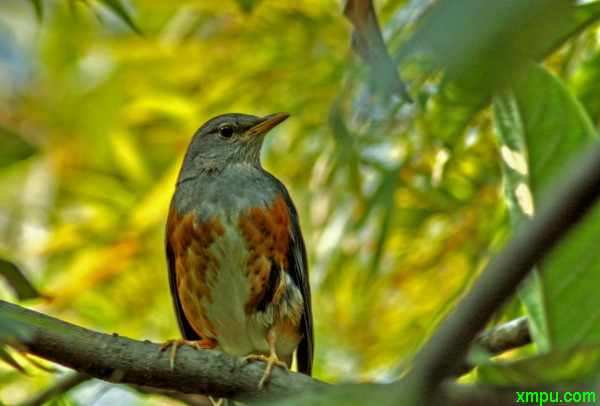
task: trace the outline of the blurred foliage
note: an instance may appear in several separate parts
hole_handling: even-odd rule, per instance
[[[0,326],[2,327],[0,330],[0,359],[15,369],[21,372],[26,372],[23,368],[11,354],[6,345],[9,344],[15,344],[20,340],[26,340],[30,338],[32,333],[27,326],[12,318],[7,314],[0,312]]]
[[[196,127],[214,115],[230,112],[264,115],[281,110],[294,116],[265,140],[263,165],[286,183],[298,207],[309,253],[316,334],[316,377],[329,381],[392,380],[410,364],[412,356],[510,233],[511,227],[502,190],[507,181],[502,131],[488,104],[493,100],[496,114],[506,111],[516,120],[505,125],[504,140],[522,131],[520,144],[510,145],[536,180],[532,185],[537,200],[538,183],[556,179],[562,165],[600,121],[600,56],[598,31],[592,24],[598,17],[598,1],[574,6],[569,2],[552,0],[553,7],[539,8],[537,1],[470,1],[384,0],[375,3],[384,39],[397,59],[415,102],[410,104],[376,92],[369,83],[367,67],[350,51],[349,26],[337,1],[306,0],[291,2],[246,0],[215,2],[192,1],[0,1],[0,252],[7,252],[44,296],[26,304],[70,322],[139,339],[161,341],[178,336],[169,293],[163,243],[167,209],[183,154]],[[54,381],[53,375],[33,369],[28,377],[0,365],[0,400],[9,403],[22,400]],[[103,396],[122,403],[166,404],[164,398],[141,398],[123,388],[91,382],[63,398],[62,402],[84,404]],[[549,291],[536,293],[540,303],[559,297],[561,279],[571,289],[563,274],[582,239],[560,247],[566,252],[548,280]],[[569,333],[564,301],[545,311],[558,332]],[[569,303],[572,307],[594,287],[589,266]],[[521,78],[524,86],[507,90],[506,99],[492,98],[492,89]],[[17,301],[12,291],[0,285],[0,297]],[[555,339],[567,345],[580,343],[571,336]],[[541,155],[549,151],[556,160],[544,161]],[[598,229],[592,225],[582,232],[591,236]],[[546,57],[543,67],[530,65]]]
[[[14,263],[0,258],[0,274],[6,281],[12,289],[19,300],[24,300],[38,298],[40,295],[35,288],[22,272]]]
[[[573,385],[592,384],[596,382],[600,368],[600,348],[595,345],[589,346],[574,347],[567,350],[561,350],[551,354],[538,355],[530,358],[509,363],[504,362],[479,366],[479,374],[482,382],[505,386],[526,385],[536,386],[541,385]]]

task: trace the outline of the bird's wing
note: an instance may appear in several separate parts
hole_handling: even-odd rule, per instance
[[[292,279],[300,289],[304,302],[304,310],[301,322],[301,326],[303,337],[300,342],[296,354],[298,371],[311,376],[312,371],[314,344],[314,338],[310,287],[309,282],[308,267],[306,249],[299,225],[299,218],[295,207],[287,190],[283,184],[273,176],[269,174],[275,181],[284,199],[290,214],[290,228],[291,238],[290,249],[288,253],[288,259],[290,267],[289,272]]]
[[[181,305],[177,288],[175,264],[175,255],[170,243],[169,242],[169,235],[175,227],[173,223],[178,221],[178,217],[172,208],[169,214],[169,217],[167,221],[166,249],[166,253],[168,265],[169,279],[170,290],[178,322],[179,328],[183,338],[187,340],[201,340],[200,336],[195,332],[185,315]]]

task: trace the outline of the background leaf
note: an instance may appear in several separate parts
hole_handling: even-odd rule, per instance
[[[97,0],[103,4],[114,12],[118,16],[134,31],[138,34],[142,36],[142,33],[133,20],[129,13],[122,4],[120,0]]]
[[[19,136],[19,135],[0,126],[0,144],[2,147],[0,150],[0,167],[10,165],[28,158],[36,152],[36,148]]]
[[[14,291],[19,300],[26,300],[40,297],[40,295],[31,283],[14,263],[8,261],[0,258],[0,275],[3,276]]]
[[[600,368],[600,346],[581,346],[564,350],[556,351],[513,362],[501,362],[494,364],[478,366],[478,375],[483,382],[496,385],[525,387],[530,386],[563,385],[576,384],[581,385],[594,383]]]
[[[572,96],[561,82],[541,67],[533,65],[514,87],[514,93],[507,91],[495,99],[496,125],[500,139],[505,179],[505,192],[513,222],[517,226],[534,213],[534,207],[544,196],[547,191],[560,180],[568,167],[586,144],[597,137],[589,118],[577,100]],[[598,333],[590,330],[589,324],[579,319],[577,325],[570,305],[557,297],[557,292],[568,291],[576,295],[594,300],[586,287],[596,283],[597,268],[594,264],[596,250],[590,247],[594,240],[593,234],[600,231],[600,224],[594,215],[577,231],[560,245],[569,249],[559,248],[530,279],[522,291],[522,296],[530,317],[532,332],[535,341],[544,352],[556,346],[563,347],[574,344],[594,342],[600,337]],[[577,263],[577,277],[573,277],[573,265]],[[583,319],[596,318],[593,314],[586,313]],[[561,114],[547,114],[559,110]],[[568,336],[571,341],[559,338]],[[566,328],[571,332],[565,335]]]
[[[11,343],[13,344],[30,339],[32,332],[26,325],[17,321],[10,317],[4,312],[0,312],[0,359],[21,372],[25,372],[21,366],[8,351],[6,345]]]

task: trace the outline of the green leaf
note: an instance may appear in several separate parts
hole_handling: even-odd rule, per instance
[[[262,0],[236,0],[236,2],[241,10],[243,12],[246,14],[250,14],[257,6],[261,1]]]
[[[598,247],[598,235],[600,235],[600,206],[598,206],[584,220],[553,252],[544,263],[541,274],[542,280],[542,290],[545,300],[548,323],[549,339],[553,348],[565,348],[579,344],[592,344],[600,342],[600,296],[597,291],[600,284],[600,251]]]
[[[437,93],[431,99],[428,114],[430,125],[430,131],[437,138],[450,145],[454,143],[457,137],[462,136],[468,125],[472,122],[474,117],[490,103],[490,93],[476,88],[472,88],[456,81],[446,81]]]
[[[0,126],[0,145],[3,145],[0,149],[0,167],[10,165],[25,159],[36,153],[36,148],[27,142],[19,135],[7,129]]]
[[[42,0],[30,0],[30,2],[34,8],[38,22],[41,22],[43,18],[43,7]]]
[[[572,383],[582,384],[588,382],[593,382],[597,377],[600,370],[600,345],[594,345],[554,351],[514,362],[499,362],[478,367],[477,372],[482,382],[497,385],[514,386],[529,386],[558,384],[562,385]]]
[[[547,0],[543,2],[535,0],[480,0],[475,2],[468,0],[440,0],[432,7],[420,23],[411,40],[401,52],[402,56],[409,55],[421,56],[428,52],[433,56],[437,66],[443,69],[449,77],[458,78],[462,81],[487,88],[500,83],[510,78],[536,56],[543,54],[548,47],[548,42],[554,43],[555,36],[562,38],[575,23],[575,8],[570,1],[560,0]]]
[[[576,159],[583,146],[597,137],[589,118],[580,104],[558,79],[541,67],[532,64],[512,89],[498,92],[494,99],[494,122],[500,142],[506,201],[514,228],[518,226],[528,217],[534,214],[535,206],[561,177],[570,162]],[[524,285],[520,293],[530,318],[533,339],[541,350],[546,351],[558,345],[562,347],[582,342],[600,342],[600,328],[591,332],[587,323],[577,325],[569,314],[576,305],[576,300],[566,304],[557,294],[568,287],[569,292],[592,301],[584,312],[578,312],[584,318],[595,318],[594,311],[600,307],[600,300],[587,287],[597,282],[598,268],[592,261],[600,254],[591,244],[594,240],[593,235],[600,230],[600,225],[595,215],[590,217],[560,245],[545,263],[541,271],[534,271],[533,275]],[[573,278],[573,268],[577,268],[577,278]],[[593,340],[580,341],[584,335]]]
[[[26,372],[23,369],[5,348],[7,343],[30,340],[33,333],[28,326],[10,317],[6,312],[0,311],[0,359],[10,365],[22,372]]]
[[[540,60],[550,55],[566,42],[597,21],[600,17],[600,1],[595,1],[590,3],[574,6],[573,11],[569,18],[562,21],[556,26],[554,31],[546,39],[546,43],[541,48],[538,58]]]
[[[590,283],[596,285],[598,268],[593,259],[599,259],[600,251],[594,247],[595,235],[600,229],[598,216],[594,215],[566,239],[545,262],[539,273],[535,273],[522,290],[521,295],[532,320],[533,334],[541,350],[572,345],[583,342],[595,342],[594,337],[600,338],[600,330],[585,332],[587,319],[595,317],[594,312],[600,308],[600,301],[596,300],[598,296],[588,288]],[[560,81],[540,66],[532,66],[516,89],[516,96],[525,136],[530,175],[529,188],[536,206],[556,183],[572,160],[576,159],[583,146],[597,135],[589,118],[580,104]],[[585,312],[577,312],[582,317],[572,317],[573,306],[581,306],[581,300],[591,300],[597,304],[589,303]],[[562,288],[568,288],[570,293],[574,293],[573,301],[565,303],[557,294]],[[581,272],[580,278],[572,278],[574,268]],[[578,339],[588,334],[592,341]]]
[[[515,96],[512,90],[498,91],[494,97],[493,107],[495,128],[500,142],[501,164],[504,181],[504,194],[512,226],[516,228],[532,215],[534,210],[534,205],[530,190],[530,174],[526,143],[525,125]],[[531,333],[534,340],[540,349],[545,350],[550,348],[548,328],[541,289],[541,281],[537,270],[535,269],[523,285],[519,292],[529,316]]]
[[[516,88],[516,97],[523,123],[530,163],[532,192],[536,200],[542,197],[556,182],[571,159],[576,157],[586,142],[597,137],[593,124],[578,100],[574,97],[559,79],[555,77],[542,67],[537,65],[532,65]]]
[[[343,119],[341,103],[334,101],[332,105],[328,119],[330,127],[335,138],[339,153],[338,159],[340,164],[347,169],[349,182],[353,192],[359,197],[362,191],[360,170],[359,166],[360,162],[360,155],[356,145],[356,138],[347,127]]]
[[[142,34],[141,30],[137,26],[127,11],[122,4],[120,0],[98,0],[103,4],[110,9],[116,14],[134,31],[141,36]]]
[[[25,373],[25,371],[21,365],[16,361],[6,349],[4,346],[0,345],[0,360],[4,361],[6,363],[16,369],[24,373]]]
[[[531,61],[539,61],[545,59],[567,41],[573,38],[600,18],[600,1],[575,6],[572,1],[554,0],[542,2],[535,0],[482,0],[475,2],[468,0],[440,0],[431,8],[420,22],[411,39],[399,52],[398,59],[412,57],[422,61],[424,53],[430,53],[436,66],[445,70],[448,77],[457,78],[463,83],[473,87],[492,88],[496,85],[504,83]]]
[[[6,260],[0,258],[0,275],[4,276],[8,283],[14,291],[19,300],[24,300],[36,298],[41,296],[39,293],[15,264]]]

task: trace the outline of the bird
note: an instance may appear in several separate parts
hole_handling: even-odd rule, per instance
[[[168,341],[161,346],[161,352],[171,347],[171,368],[174,364],[177,350],[181,345],[217,350],[232,355],[244,357],[241,365],[254,360],[265,361],[266,367],[258,388],[267,384],[274,366],[290,369],[295,355],[297,371],[308,375],[312,374],[314,344],[313,321],[306,249],[300,227],[298,213],[285,185],[262,167],[260,156],[263,140],[268,132],[289,117],[289,113],[277,113],[261,117],[246,114],[230,113],[214,117],[201,126],[193,136],[185,155],[169,210],[166,228],[166,251],[171,295],[182,338]]]

